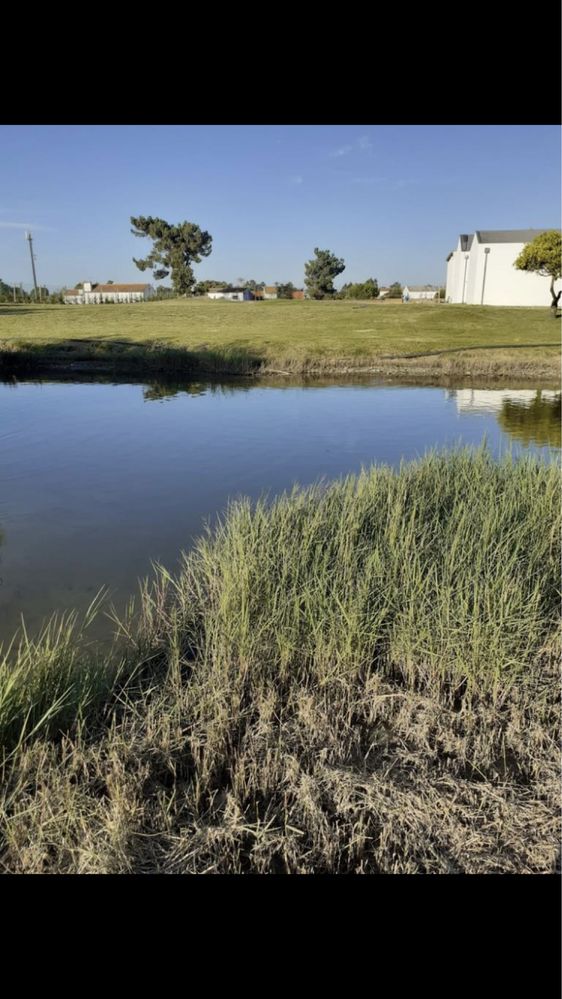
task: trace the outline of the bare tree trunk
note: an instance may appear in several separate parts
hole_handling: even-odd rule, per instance
[[[558,305],[562,292],[560,290],[556,295],[554,289],[555,279],[556,278],[552,277],[550,289],[552,300],[551,304],[552,314],[553,318],[557,319],[557,313]]]

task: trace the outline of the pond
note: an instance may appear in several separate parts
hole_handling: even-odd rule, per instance
[[[379,462],[393,465],[422,455],[428,448],[480,443],[485,436],[493,453],[531,450],[552,461],[560,455],[560,391],[542,389],[448,389],[361,381],[312,382],[134,383],[67,381],[16,381],[0,385],[0,642],[9,640],[23,618],[32,635],[51,612],[70,608],[85,609],[101,586],[107,585],[118,610],[136,589],[138,578],[149,574],[152,561],[174,570],[180,550],[188,548],[206,520],[211,522],[236,495],[276,495],[296,483],[309,484],[321,478],[332,479]],[[97,628],[111,629],[107,620]]]

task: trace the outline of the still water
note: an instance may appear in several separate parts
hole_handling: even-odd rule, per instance
[[[23,617],[32,634],[48,614],[71,607],[85,609],[101,586],[107,585],[118,610],[156,561],[174,570],[179,552],[237,495],[274,495],[293,486],[353,473],[375,462],[393,465],[422,455],[428,448],[480,443],[485,436],[493,453],[532,451],[551,461],[560,455],[560,393],[550,390],[412,387],[363,382],[301,383],[227,383],[133,384],[27,381],[0,384],[0,642],[10,639]]]

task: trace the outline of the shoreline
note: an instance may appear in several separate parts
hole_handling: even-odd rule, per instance
[[[0,742],[4,751],[0,800],[0,862],[5,873],[348,873],[556,873],[559,847],[559,604],[558,600],[559,472],[530,459],[494,461],[482,450],[429,455],[395,470],[380,466],[322,488],[306,487],[254,507],[244,499],[231,506],[227,517],[188,554],[174,577],[165,570],[141,587],[139,601],[120,622],[119,646],[97,655],[80,641],[98,607],[93,603],[83,624],[72,612],[50,622],[36,641],[23,640],[0,671]]]
[[[423,379],[486,378],[494,382],[516,379],[529,382],[544,379],[560,384],[560,325],[553,325],[547,309],[452,306],[432,308],[388,304],[381,308],[366,304],[276,301],[246,308],[233,304],[194,299],[120,306],[116,309],[91,306],[82,309],[55,305],[18,309],[0,305],[0,374],[43,370],[136,373],[145,376],[250,375],[257,378],[272,375],[318,378],[324,376],[373,376]]]
[[[180,377],[249,377],[256,381],[273,376],[305,378],[313,380],[331,377],[378,377],[394,380],[406,380],[413,384],[445,385],[451,382],[482,380],[497,385],[516,382],[530,386],[540,381],[553,388],[562,388],[560,362],[553,359],[520,362],[479,357],[474,354],[462,359],[453,349],[451,357],[445,352],[413,357],[373,358],[359,364],[349,358],[323,360],[315,357],[263,360],[239,356],[205,356],[205,352],[167,350],[161,345],[163,357],[158,357],[160,350],[150,349],[133,357],[80,357],[73,359],[49,351],[44,353],[37,350],[0,350],[0,378],[47,374],[74,375],[99,375],[134,376],[143,378]]]

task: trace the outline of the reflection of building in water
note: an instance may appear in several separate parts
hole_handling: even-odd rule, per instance
[[[533,445],[561,448],[561,392],[554,390],[489,390],[465,389],[446,391],[446,398],[455,398],[458,414],[494,414],[502,430],[525,445]]]
[[[446,397],[455,399],[458,413],[469,412],[496,413],[501,411],[505,402],[524,407],[531,407],[538,399],[552,404],[560,399],[560,392],[553,390],[512,390],[508,389],[498,390],[461,389],[457,390],[446,390]]]

